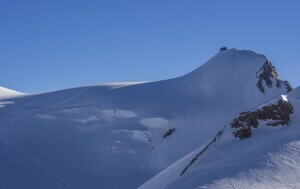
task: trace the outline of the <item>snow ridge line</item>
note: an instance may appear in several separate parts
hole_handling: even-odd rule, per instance
[[[184,169],[181,173],[180,176],[181,176],[186,173],[186,172],[192,164],[194,164],[199,157],[200,156],[213,144],[218,141],[219,141],[222,136],[224,132],[224,131],[228,125],[225,126],[221,129],[223,130],[220,130],[217,134],[213,139],[213,140],[208,143],[193,159],[191,161]]]

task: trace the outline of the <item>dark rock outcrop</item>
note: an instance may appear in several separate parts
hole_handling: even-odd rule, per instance
[[[246,127],[242,128],[238,130],[233,133],[235,138],[244,139],[251,137],[252,131],[251,132],[251,127]]]
[[[273,86],[273,82],[277,83],[276,84],[275,86],[278,88],[285,87],[288,93],[289,92],[293,89],[292,88],[288,81],[283,81],[278,78],[278,74],[275,68],[268,59],[266,61],[258,72],[256,73],[258,80],[257,86],[262,93],[265,93],[265,89],[263,83],[264,81],[267,86],[267,87],[272,88]]]
[[[230,124],[231,128],[238,129],[240,129],[234,132],[233,131],[234,137],[242,139],[247,138],[251,136],[251,128],[257,128],[260,120],[267,121],[267,125],[270,126],[284,126],[289,124],[290,120],[290,116],[293,112],[293,107],[290,103],[283,100],[279,100],[277,104],[273,104],[264,106],[260,109],[253,111],[245,112],[241,113],[239,117],[233,120],[234,121]]]
[[[171,128],[173,129],[170,129],[166,132],[165,133],[163,137],[164,138],[171,136],[174,132],[175,132],[176,128]]]

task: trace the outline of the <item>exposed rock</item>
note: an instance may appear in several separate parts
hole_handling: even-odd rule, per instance
[[[275,68],[268,59],[266,61],[261,68],[257,73],[257,75],[258,81],[257,86],[262,93],[265,93],[265,89],[263,84],[263,80],[267,86],[267,87],[272,88],[273,86],[273,82],[276,82],[276,85],[274,85],[278,88],[285,87],[288,93],[289,92],[293,89],[292,88],[288,81],[283,81],[278,78],[278,74]]]
[[[163,138],[165,138],[170,136],[175,132],[176,128],[171,128],[173,129],[170,129],[164,134]]]
[[[251,137],[252,132],[251,131],[251,127],[246,127],[242,128],[234,132],[233,133],[235,138],[244,139]]]
[[[231,124],[231,127],[234,128],[246,127],[247,126],[255,128],[258,126],[259,113],[255,111],[253,112],[245,112],[241,113],[239,117],[235,119],[234,120]]]
[[[251,135],[251,128],[257,128],[260,120],[267,121],[267,125],[270,126],[280,126],[288,125],[290,121],[290,116],[293,112],[293,107],[290,103],[283,100],[279,100],[277,104],[273,104],[264,106],[260,109],[253,111],[245,112],[241,113],[239,117],[233,120],[234,121],[230,124],[231,128],[235,128],[235,129],[239,128],[239,130],[234,132],[234,136],[237,138],[243,139],[243,136],[248,136],[245,129],[250,129],[250,137]]]
[[[270,121],[267,125],[271,126],[288,125],[290,121],[290,114],[294,113],[293,112],[293,106],[289,103],[285,101],[281,100],[280,100],[277,105],[266,106],[262,108],[262,110],[260,114],[259,115],[259,119],[264,120],[268,120],[270,119],[275,121]]]

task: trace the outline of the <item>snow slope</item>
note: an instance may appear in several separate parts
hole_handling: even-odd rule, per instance
[[[202,66],[190,73],[174,79],[154,82],[142,83],[92,86],[88,87],[82,87],[6,100],[10,102],[0,109],[0,147],[1,177],[0,188],[136,188],[154,176],[208,141],[228,123],[241,112],[253,108],[282,94],[287,93],[288,89],[285,85],[276,85],[276,78],[271,78],[272,86],[263,81],[264,92],[260,91],[257,85],[261,69],[268,59],[264,56],[251,51],[231,49],[220,52]]]
[[[10,98],[22,95],[23,93],[18,92],[10,89],[5,88],[0,86],[0,99]]]
[[[222,134],[218,136],[217,140],[205,150],[189,168],[184,175],[182,172],[199,152],[203,150],[207,145],[203,145],[166,169],[140,187],[140,189],[155,188],[170,188],[174,189],[185,188],[205,189],[246,188],[268,188],[272,189],[277,188],[300,188],[300,126],[300,120],[299,116],[300,110],[300,87],[299,87],[286,96],[281,96],[257,108],[276,103],[279,99],[287,101],[293,106],[294,111],[289,126],[268,127],[265,121],[260,121],[259,127],[255,128],[251,137],[247,139],[241,140],[234,138],[232,133],[232,129],[228,126],[222,129]]]

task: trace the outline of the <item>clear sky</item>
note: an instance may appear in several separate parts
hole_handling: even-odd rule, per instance
[[[300,0],[194,0],[66,0],[0,0],[0,85],[9,88],[29,93],[35,93],[106,82],[129,81],[149,81],[165,79],[182,75],[198,67],[212,56],[217,53],[220,47],[225,46],[230,48],[249,49],[267,55],[279,73],[280,78],[289,80],[294,87],[300,85]]]

